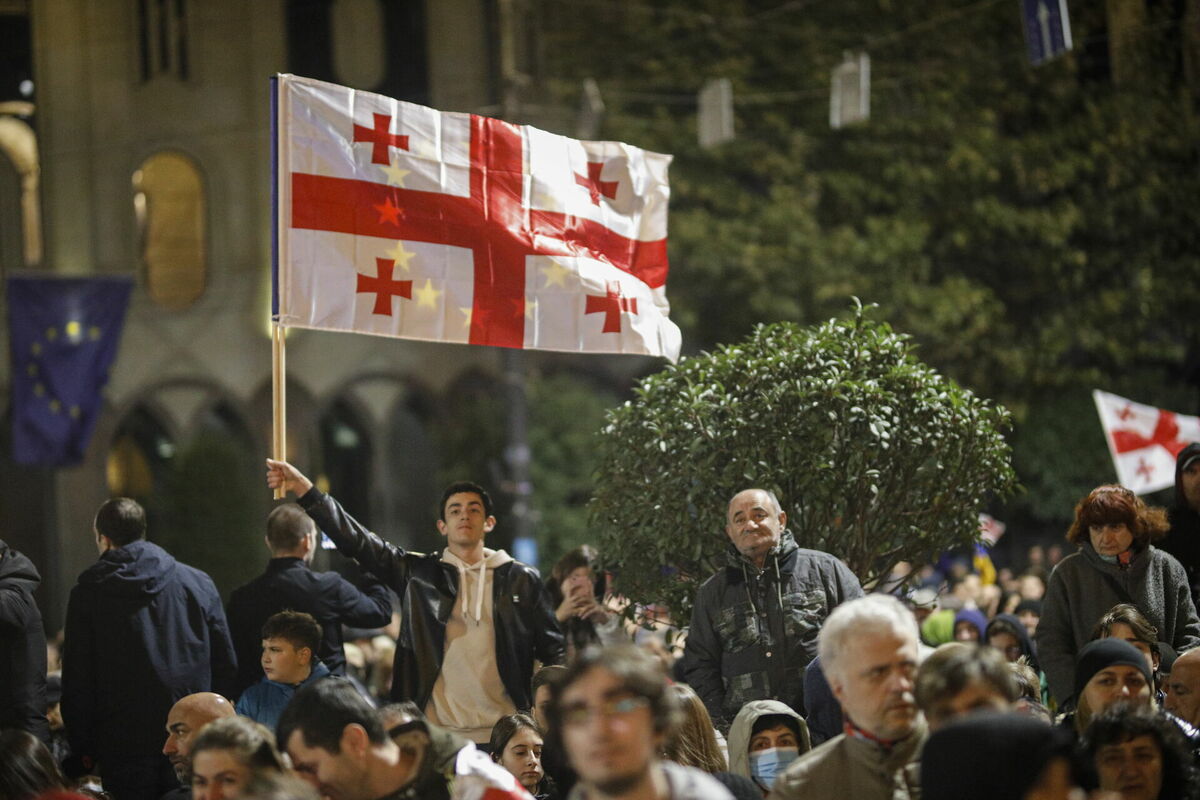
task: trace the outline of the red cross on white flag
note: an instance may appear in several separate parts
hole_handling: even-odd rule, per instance
[[[1174,486],[1176,457],[1188,443],[1200,441],[1200,417],[1184,415],[1150,406],[1139,404],[1116,395],[1094,390],[1093,395],[1120,483],[1139,494],[1147,493]]]
[[[615,142],[586,142],[470,114],[448,113],[313,80],[284,75],[275,78],[276,260],[274,267],[274,317],[280,325],[439,341],[563,351],[650,354],[678,360],[681,341],[679,330],[668,318],[666,236],[669,157]]]

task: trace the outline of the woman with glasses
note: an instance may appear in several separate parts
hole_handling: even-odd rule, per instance
[[[1175,558],[1151,544],[1165,535],[1168,525],[1165,510],[1149,507],[1129,489],[1115,485],[1099,486],[1078,503],[1066,539],[1080,548],[1058,563],[1049,581],[1036,637],[1038,658],[1047,678],[1050,691],[1061,708],[1073,698],[1073,680],[1076,655],[1090,639],[1097,622],[1114,606],[1125,602],[1136,607],[1176,650],[1182,651],[1200,644],[1200,626],[1184,568]]]

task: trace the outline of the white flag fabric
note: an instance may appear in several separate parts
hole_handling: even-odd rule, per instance
[[[273,315],[280,325],[439,341],[582,352],[635,353],[677,359],[682,341],[666,300],[668,167],[672,157],[613,142],[586,142],[470,114],[444,112],[314,80],[284,75],[274,78],[276,209]]]
[[[1174,485],[1176,457],[1187,444],[1200,441],[1200,417],[1184,415],[1135,402],[1113,394],[1094,390],[1093,395],[1120,484],[1139,494],[1154,492]]]

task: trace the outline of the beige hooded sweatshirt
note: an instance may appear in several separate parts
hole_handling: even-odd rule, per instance
[[[446,549],[441,561],[455,565],[459,572],[459,588],[453,610],[447,624],[443,663],[425,711],[429,721],[477,743],[488,743],[494,723],[502,716],[515,713],[516,709],[501,681],[496,660],[493,609],[494,569],[513,560],[504,550],[495,551],[485,548],[483,559],[471,566]]]

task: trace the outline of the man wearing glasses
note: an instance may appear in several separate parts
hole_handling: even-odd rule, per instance
[[[569,800],[619,800],[623,798],[646,797],[676,800],[733,800],[728,791],[709,775],[698,770],[658,760],[666,736],[682,714],[660,668],[652,658],[631,644],[602,649],[590,648],[582,653],[554,686],[548,713],[552,728],[560,732],[568,760],[579,776]]]

